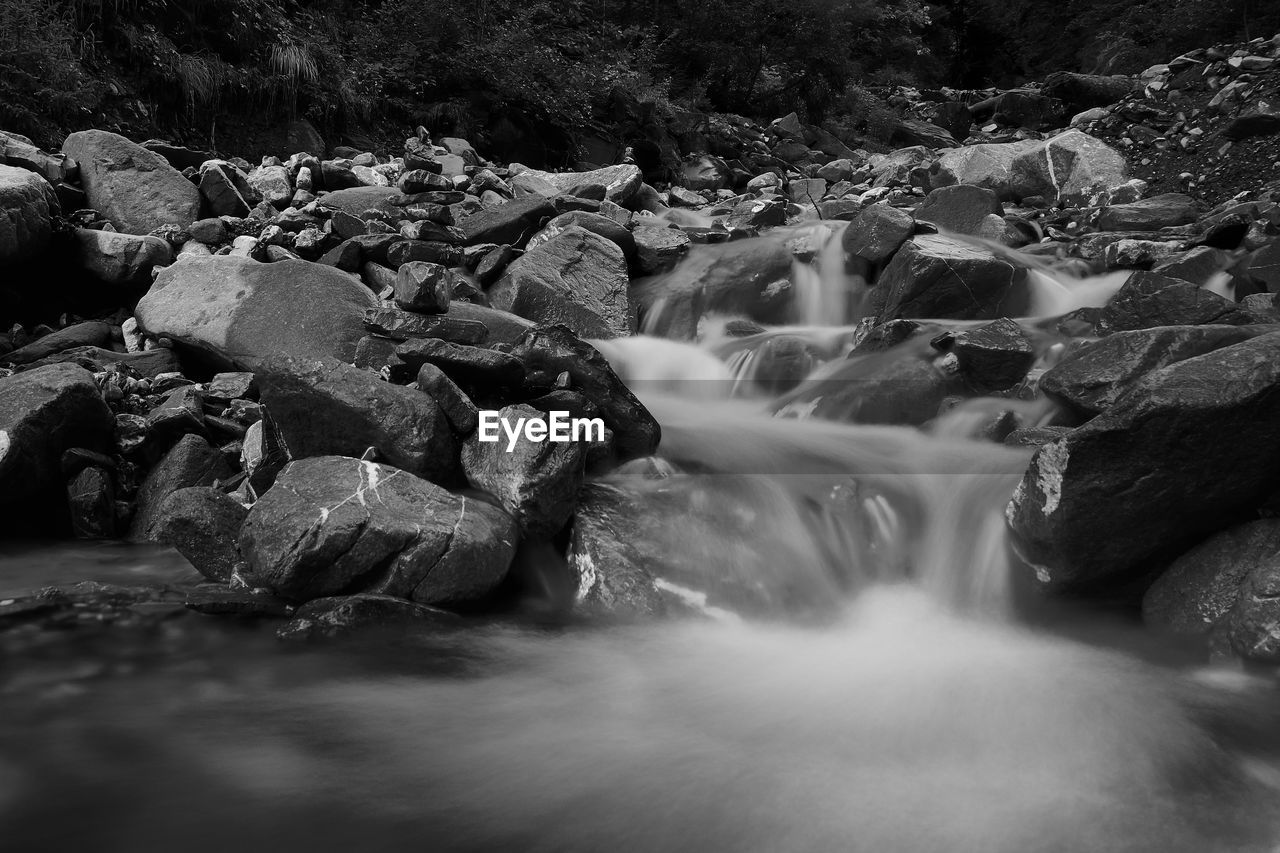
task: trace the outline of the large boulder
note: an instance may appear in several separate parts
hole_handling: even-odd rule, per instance
[[[1034,139],[1016,142],[993,144],[981,144],[952,149],[943,153],[931,168],[931,184],[934,188],[955,185],[969,185],[991,190],[1004,200],[1010,200],[1014,197],[1010,187],[1010,170],[1014,160],[1020,155],[1038,145]]]
[[[1076,413],[1088,417],[1104,412],[1152,371],[1229,346],[1278,329],[1274,326],[1203,325],[1199,326],[1173,326],[1118,332],[1096,341],[1075,345],[1057,364],[1040,376],[1039,387],[1047,396]]]
[[[550,200],[540,195],[518,199],[475,212],[461,219],[458,224],[468,244],[492,243],[519,246],[524,245],[541,227],[543,223],[557,215],[557,210]]]
[[[1003,215],[1003,208],[996,192],[985,188],[967,185],[934,188],[914,212],[915,220],[931,223],[944,231],[973,235],[980,234],[988,215]]]
[[[384,382],[376,375],[331,358],[276,357],[262,364],[259,378],[260,400],[270,413],[293,459],[332,455],[359,456],[373,446],[387,463],[429,480],[448,482],[457,471],[457,444],[444,413],[429,395],[416,389]]]
[[[493,308],[506,310],[539,323],[563,323],[583,337],[611,338],[629,335],[632,329],[628,296],[629,278],[624,253],[615,243],[576,225],[572,225],[514,261],[488,295]]]
[[[791,255],[780,241],[766,237],[718,244],[692,246],[686,259],[674,270],[645,284],[637,294],[642,306],[644,331],[658,336],[689,340],[696,336],[700,319],[709,314],[743,315],[762,323],[782,323],[791,317],[793,292],[791,278],[793,262]]]
[[[1214,325],[1244,325],[1253,322],[1253,316],[1242,306],[1189,282],[1152,272],[1140,271],[1131,276],[1102,311],[1095,323],[1100,334],[1165,326]]]
[[[1280,444],[1275,443],[1272,424],[1280,417],[1280,333],[1271,333],[1155,370],[1092,421],[1039,449],[1008,507],[1007,516],[1021,552],[1043,582],[1061,587],[1096,587],[1139,578],[1160,556],[1176,554],[1259,503],[1274,490],[1280,471]]]
[[[1029,294],[1025,270],[973,245],[938,235],[922,235],[909,240],[894,256],[878,279],[872,296],[880,321],[902,318],[993,319],[1003,316],[1021,316],[1028,307]]]
[[[455,495],[429,482],[392,467],[348,457],[326,456],[292,462],[282,471],[273,487],[253,505],[240,534],[240,549],[246,563],[245,580],[291,599],[302,600],[360,592],[384,594],[432,605],[449,606],[465,605],[487,597],[507,575],[517,540],[515,524],[504,512],[480,500]]]
[[[624,205],[632,199],[643,181],[640,168],[631,164],[621,164],[584,172],[574,172],[552,173],[527,168],[517,164],[512,164],[511,169],[512,173],[544,182],[556,193],[566,193],[578,187],[589,185],[605,186],[607,199],[617,204]]]
[[[1176,193],[1166,193],[1129,203],[1112,205],[1103,209],[1099,215],[1098,226],[1102,231],[1156,231],[1162,228],[1183,225],[1195,222],[1199,214],[1199,208],[1194,199],[1184,194]]]
[[[1010,166],[1010,192],[1017,198],[1036,196],[1067,203],[1083,203],[1097,193],[1110,191],[1123,185],[1128,181],[1126,160],[1122,154],[1099,140],[1077,130],[1069,130],[1032,147],[1015,157]]]
[[[133,234],[146,234],[164,225],[187,226],[199,218],[201,197],[198,189],[160,155],[132,142],[120,135],[100,130],[87,130],[68,135],[61,150],[79,165],[81,181],[90,206],[112,222],[118,230]]]
[[[878,203],[863,209],[851,222],[841,235],[842,247],[851,261],[858,258],[862,263],[862,273],[869,273],[871,268],[880,266],[887,262],[915,231],[915,221],[910,213],[884,203]]]
[[[48,246],[52,231],[52,216],[58,209],[57,199],[48,183],[35,173],[22,168],[0,165],[0,265],[26,260],[43,251]]]
[[[162,271],[149,291],[139,302],[134,313],[142,330],[169,339],[225,369],[253,370],[262,360],[278,354],[312,357],[332,356],[348,362],[354,358],[355,346],[364,333],[364,312],[379,304],[373,294],[356,279],[329,266],[300,260],[288,260],[267,264],[236,256],[184,257]]]
[[[150,525],[149,536],[155,541],[172,546],[205,577],[223,583],[230,581],[239,562],[238,539],[240,530],[248,514],[248,509],[234,498],[216,488],[193,486],[172,491],[158,504],[155,522]]]
[[[85,229],[76,229],[73,238],[73,244],[79,266],[104,283],[127,287],[150,286],[153,269],[171,264],[174,254],[168,243],[158,237]]]
[[[74,364],[56,364],[29,370],[0,380],[0,532],[31,534],[59,531],[66,526],[66,498],[60,461],[63,453],[74,446],[103,451],[110,447],[116,421],[100,394],[90,373]]]

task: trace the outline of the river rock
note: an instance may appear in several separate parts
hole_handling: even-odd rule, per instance
[[[418,371],[415,384],[420,391],[432,397],[444,413],[450,424],[458,435],[465,436],[475,431],[478,419],[478,410],[467,395],[452,381],[444,371],[434,364],[428,362],[421,365]]]
[[[70,349],[89,346],[97,347],[110,345],[113,334],[113,325],[102,322],[85,322],[75,324],[53,332],[0,357],[0,362],[15,365],[29,364]]]
[[[205,577],[223,583],[230,581],[240,559],[237,543],[240,532],[249,510],[234,498],[218,489],[205,486],[193,486],[174,490],[164,497],[157,506],[154,520],[150,525],[146,535],[150,540],[172,546]]]
[[[879,306],[878,317],[881,322],[899,318],[993,319],[1002,316],[1019,316],[1025,312],[1029,298],[1025,271],[983,249],[952,239],[935,235],[921,235],[910,240],[896,253],[879,278],[873,292],[873,302]]]
[[[1145,624],[1184,634],[1206,634],[1235,605],[1246,577],[1257,568],[1280,567],[1280,519],[1264,519],[1235,526],[1211,536],[1176,559],[1148,589],[1143,599],[1143,615]]]
[[[1259,561],[1246,576],[1235,604],[1217,625],[1215,633],[1222,637],[1235,655],[1246,660],[1268,665],[1280,664],[1280,562],[1276,558],[1276,553],[1273,549],[1270,554]]]
[[[1075,344],[1057,364],[1040,376],[1039,388],[1050,398],[1078,414],[1089,417],[1103,412],[1151,372],[1160,368],[1214,351],[1275,330],[1272,326],[1201,325],[1197,326],[1171,326],[1118,332],[1094,342]]]
[[[66,526],[66,496],[60,464],[63,453],[74,446],[100,451],[110,448],[116,420],[99,393],[91,374],[76,365],[59,364],[31,369],[0,380],[0,530],[25,533],[50,532]]]
[[[227,461],[223,453],[199,435],[189,434],[179,439],[147,476],[138,491],[135,514],[130,529],[130,539],[155,541],[155,527],[163,520],[162,503],[172,493],[180,489],[199,486],[212,486],[216,481],[230,479],[236,472]]]
[[[471,436],[463,447],[462,458],[463,469],[471,486],[491,493],[516,521],[522,536],[548,538],[560,531],[573,513],[578,492],[583,482],[588,445],[587,441],[530,441],[522,434],[510,451],[506,434],[500,430],[498,442],[481,441],[478,433]],[[520,418],[542,421],[549,424],[549,417],[526,404],[503,407],[498,416],[514,426]]]
[[[1125,157],[1104,143],[1078,130],[1069,130],[1041,142],[1016,156],[1010,166],[1010,192],[1017,198],[1037,196],[1066,203],[1086,202],[1095,193],[1110,191],[1123,185],[1128,181]]]
[[[245,580],[291,599],[302,600],[360,592],[378,593],[444,607],[471,604],[489,595],[505,577],[516,547],[516,525],[504,512],[480,500],[455,495],[397,468],[347,457],[327,456],[290,462],[272,488],[254,504],[241,531],[240,548],[246,562]]]
[[[0,164],[0,265],[29,259],[47,248],[52,232],[52,215],[59,210],[56,197],[47,183],[39,175],[25,169]]]
[[[981,233],[986,218],[992,214],[1003,215],[1003,207],[996,193],[990,189],[962,184],[934,189],[914,212],[915,219],[936,225],[941,230],[973,235]]]
[[[516,259],[489,293],[490,305],[540,323],[564,323],[581,336],[605,338],[627,336],[632,327],[628,295],[629,279],[625,257],[616,244],[578,226],[569,226],[559,234]]]
[[[1183,225],[1195,222],[1199,214],[1198,206],[1194,199],[1184,194],[1176,193],[1166,193],[1130,203],[1113,205],[1104,208],[1099,215],[1098,226],[1102,231],[1157,231],[1162,228]]]
[[[556,207],[546,197],[535,196],[511,201],[472,213],[459,221],[458,226],[462,231],[468,245],[491,243],[502,245],[523,246],[541,227],[543,223],[557,215]]]
[[[168,243],[157,237],[76,228],[73,239],[77,260],[80,266],[99,280],[109,284],[121,286],[150,286],[152,279],[152,272],[155,268],[169,265],[173,260],[173,252]]]
[[[950,339],[949,354],[955,357],[957,369],[977,390],[986,393],[1008,389],[1024,379],[1038,357],[1029,338],[1017,323],[1007,318],[1001,318],[989,324],[959,331]]]
[[[70,134],[63,143],[62,151],[79,165],[81,182],[91,207],[97,210],[120,231],[132,234],[146,234],[165,225],[187,226],[200,217],[200,194],[196,187],[161,156],[117,134],[101,130],[88,130]]]
[[[608,200],[620,205],[625,205],[632,200],[643,181],[640,168],[631,164],[621,164],[585,172],[567,172],[559,173],[545,172],[524,167],[520,164],[511,164],[510,169],[512,174],[535,179],[546,183],[557,193],[568,193],[575,188],[586,185],[600,185],[605,187]]]
[[[931,360],[905,357],[899,353],[891,352],[851,358],[820,378],[804,382],[797,389],[774,404],[775,411],[779,417],[810,417],[854,423],[878,424],[920,425],[936,417],[947,398],[966,394],[968,390],[960,375],[941,371]]]
[[[112,474],[107,468],[97,465],[89,465],[72,477],[67,487],[67,499],[73,536],[82,539],[111,539],[117,536],[116,492]]]
[[[1142,574],[1158,556],[1177,553],[1259,503],[1275,489],[1276,474],[1280,471],[1280,446],[1273,440],[1272,425],[1280,413],[1280,333],[1271,333],[1155,370],[1100,415],[1063,438],[1043,446],[1032,461],[1006,512],[1021,552],[1043,582],[1061,587],[1090,587],[1121,582]]]
[[[1185,281],[1150,272],[1138,271],[1130,277],[1099,315],[1096,325],[1100,334],[1165,326],[1210,325],[1245,325],[1253,322],[1252,316],[1237,304],[1214,293]]]
[[[616,244],[629,260],[635,255],[637,247],[632,231],[614,220],[600,214],[576,210],[563,213],[553,218],[529,240],[525,251],[531,250],[555,237],[571,226],[577,226],[596,234]]]
[[[461,617],[448,611],[385,595],[375,594],[358,594],[327,597],[311,600],[298,607],[290,621],[276,632],[278,638],[289,641],[310,641],[343,637],[375,631],[394,631],[397,638],[403,637],[405,629],[455,630],[461,627]]]
[[[278,357],[263,363],[258,377],[261,401],[275,422],[292,458],[338,455],[360,456],[368,447],[374,447],[388,464],[433,481],[448,482],[457,471],[457,445],[443,411],[432,398],[416,389],[388,383],[369,372],[331,358]]]
[[[377,306],[377,299],[357,280],[323,264],[292,259],[268,264],[234,256],[185,257],[162,271],[134,311],[141,330],[167,338],[220,368],[252,370],[263,360],[277,354],[311,357],[331,356],[350,362],[354,357],[356,343],[364,333],[364,312]]]
[[[525,367],[518,358],[508,353],[492,349],[456,344],[434,339],[408,340],[396,347],[396,354],[407,366],[416,371],[424,364],[430,363],[438,367],[456,381],[468,386],[478,386],[486,389],[519,385],[525,377]]]
[[[910,213],[882,202],[863,209],[845,230],[842,236],[842,247],[850,259],[859,259],[867,265],[863,271],[868,272],[885,264],[912,235],[915,229],[915,221]]]
[[[931,185],[935,188],[954,185],[970,185],[994,191],[1003,201],[1014,199],[1010,186],[1010,170],[1014,160],[1023,153],[1035,147],[1038,143],[1032,140],[997,144],[981,144],[956,148],[944,152],[931,168]]]
[[[289,206],[295,191],[288,169],[280,165],[262,165],[250,172],[247,177],[248,182],[264,201],[281,211]]]
[[[452,297],[454,281],[452,273],[444,266],[423,261],[412,261],[401,266],[395,276],[395,302],[402,308],[423,313],[439,314],[447,311]]]

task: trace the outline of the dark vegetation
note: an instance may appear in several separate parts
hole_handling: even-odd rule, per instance
[[[401,137],[407,125],[468,136],[496,153],[541,145],[548,161],[642,113],[722,111],[766,119],[794,110],[814,123],[866,109],[876,87],[896,84],[975,87],[1034,79],[1052,70],[1132,72],[1196,46],[1280,31],[1280,3],[1265,0],[832,0],[0,0],[0,126],[54,147],[67,130],[108,126],[137,137],[160,136],[231,153],[259,144],[295,117],[307,118],[332,140],[371,145]]]

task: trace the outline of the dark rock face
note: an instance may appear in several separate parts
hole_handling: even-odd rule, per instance
[[[595,213],[575,210],[560,214],[549,221],[530,241],[526,249],[530,250],[550,240],[572,226],[580,227],[616,244],[628,259],[636,254],[636,240],[631,231],[623,225],[605,216]]]
[[[361,456],[368,447],[374,447],[389,464],[438,483],[450,481],[457,471],[457,445],[444,413],[431,397],[413,388],[386,383],[375,375],[333,359],[278,358],[265,363],[259,376],[261,400],[276,424],[293,459],[333,455]]]
[[[412,261],[401,266],[395,276],[395,301],[401,308],[424,313],[443,313],[447,311],[452,297],[453,277],[449,270],[441,265],[422,261]]]
[[[881,322],[899,318],[991,319],[1022,314],[1028,299],[1025,271],[984,250],[945,237],[924,235],[910,239],[894,256],[876,283],[872,299],[880,306],[878,316]]]
[[[517,357],[504,352],[478,347],[454,344],[434,339],[409,340],[396,348],[396,355],[413,370],[418,370],[423,364],[433,364],[459,383],[494,388],[519,384],[525,376],[525,368]]]
[[[1188,282],[1151,272],[1137,272],[1129,279],[1101,313],[1097,323],[1098,331],[1103,334],[1129,330],[1149,329],[1160,326],[1226,325],[1246,325],[1253,321],[1251,315],[1235,303]]]
[[[173,490],[159,502],[147,535],[151,540],[170,545],[185,557],[197,571],[212,581],[229,582],[239,562],[238,536],[249,511],[239,501],[216,488],[194,486]]]
[[[550,200],[540,196],[519,199],[471,214],[457,223],[464,233],[467,244],[490,243],[522,246],[538,231],[543,222],[556,216],[558,212]]]
[[[79,164],[81,181],[91,207],[99,211],[121,231],[130,234],[146,234],[164,225],[187,226],[199,218],[200,194],[196,187],[161,156],[116,134],[100,130],[89,130],[70,134],[63,143],[62,152]]]
[[[1121,75],[1097,75],[1068,72],[1054,72],[1045,78],[1043,90],[1047,95],[1063,102],[1070,112],[1077,113],[1091,108],[1108,106],[1139,90],[1140,86],[1133,77]]]
[[[453,495],[439,487],[394,468],[347,457],[329,456],[295,461],[285,468],[272,488],[252,507],[241,533],[240,548],[247,564],[246,580],[297,601],[366,591],[410,599],[419,603],[450,607],[473,603],[489,595],[505,577],[516,545],[516,525],[503,511],[481,501]]]
[[[63,453],[74,446],[103,451],[109,447],[116,420],[100,395],[91,374],[76,365],[58,364],[33,369],[0,380],[0,529],[29,534],[64,529],[66,522],[66,494],[60,463]]]
[[[531,369],[540,369],[553,376],[567,371],[574,389],[595,406],[606,426],[614,434],[614,449],[623,460],[652,454],[658,446],[661,434],[659,424],[616,374],[605,357],[566,328],[558,325],[531,329],[513,348],[512,354]]]
[[[97,347],[109,345],[112,337],[112,325],[101,322],[86,322],[72,325],[51,333],[33,342],[0,357],[0,362],[17,365],[29,364],[63,351],[79,347]]]
[[[671,272],[646,285],[639,297],[643,308],[646,331],[659,336],[690,339],[696,335],[698,323],[707,313],[740,314],[762,323],[783,323],[790,314],[792,302],[792,257],[779,240],[759,239],[692,247],[686,260]]]
[[[307,641],[345,637],[380,630],[455,630],[461,627],[460,617],[450,612],[386,595],[372,594],[357,594],[314,599],[298,607],[290,621],[276,633],[280,639],[292,641]]]
[[[1005,390],[1022,381],[1036,360],[1036,355],[1029,339],[1018,324],[1005,317],[986,325],[955,333],[950,346],[950,353],[955,356],[958,369],[975,388],[984,392]]]
[[[180,489],[201,486],[212,486],[216,481],[229,479],[235,472],[223,454],[199,435],[189,434],[182,437],[150,472],[138,492],[137,507],[130,529],[130,539],[158,542],[157,531],[164,521],[163,503],[168,496]]]
[[[1042,581],[1065,587],[1084,587],[1133,577],[1161,554],[1174,553],[1228,522],[1233,514],[1257,505],[1273,490],[1280,470],[1280,447],[1274,442],[1273,422],[1280,414],[1280,333],[1270,333],[1153,371],[1098,417],[1059,440],[1040,448],[1006,511],[1022,554],[1036,569]]]
[[[39,254],[48,246],[52,232],[52,214],[58,210],[56,197],[47,183],[37,174],[22,168],[0,165],[0,265],[26,260]]]
[[[540,323],[563,323],[582,336],[608,338],[628,335],[632,328],[628,298],[629,279],[624,254],[616,244],[580,227],[571,225],[511,263],[505,274],[488,294],[492,306]]]
[[[523,536],[549,537],[561,530],[573,512],[578,492],[582,485],[588,446],[585,441],[537,442],[521,437],[509,452],[507,436],[500,431],[497,442],[481,441],[479,433],[473,435],[463,447],[462,458],[463,469],[471,485],[492,494],[516,521]],[[514,426],[521,418],[551,423],[547,415],[527,405],[504,407],[498,415]]]
[[[68,482],[67,497],[73,534],[79,539],[107,539],[116,537],[117,527],[114,481],[111,472],[102,466],[90,465],[79,472]]]
[[[941,187],[933,190],[915,212],[915,218],[920,221],[929,222],[946,231],[974,235],[980,233],[985,219],[991,214],[999,215],[1003,214],[1003,207],[995,191],[980,187],[961,184],[954,186]]]
[[[1280,567],[1280,520],[1264,519],[1232,527],[1210,537],[1175,560],[1147,591],[1143,600],[1143,616],[1146,624],[1185,634],[1207,634],[1235,605],[1247,576],[1255,570]]]
[[[182,259],[162,271],[147,294],[138,303],[135,314],[142,329],[154,335],[166,337],[224,368],[253,370],[262,361],[275,355],[310,357],[332,356],[350,362],[354,357],[356,343],[364,333],[364,312],[377,306],[377,300],[359,281],[328,266],[299,260],[266,264],[233,255]]]
[[[1079,414],[1090,416],[1103,412],[1152,371],[1232,345],[1277,330],[1275,326],[1205,326],[1173,326],[1118,332],[1092,343],[1076,346],[1059,363],[1040,376],[1039,387],[1046,395]]]

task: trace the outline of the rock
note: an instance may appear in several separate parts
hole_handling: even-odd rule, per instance
[[[1172,242],[1153,240],[1129,239],[1119,239],[1107,245],[1103,253],[1103,263],[1106,268],[1133,269],[1145,270],[1160,264],[1177,256],[1184,244],[1180,242]]]
[[[401,308],[424,313],[443,313],[447,311],[452,297],[454,282],[452,273],[442,265],[421,261],[412,261],[402,265],[396,273],[395,286],[395,301]]]
[[[1270,327],[1215,325],[1171,326],[1118,332],[1094,342],[1076,346],[1040,377],[1039,388],[1049,397],[1077,414],[1090,417],[1106,410],[1152,371],[1235,344],[1274,330]]]
[[[1177,254],[1153,266],[1151,271],[1172,278],[1181,279],[1203,287],[1208,284],[1220,273],[1232,265],[1230,253],[1207,246],[1199,246],[1184,253]]]
[[[52,217],[59,209],[56,197],[47,183],[38,175],[25,169],[0,164],[0,265],[24,261],[38,255],[48,247],[52,232]]]
[[[861,259],[871,268],[879,267],[889,260],[915,231],[915,221],[910,213],[883,203],[878,203],[865,208],[844,231],[842,237],[842,248],[851,259]]]
[[[1273,549],[1265,560],[1260,560],[1245,578],[1235,604],[1218,625],[1217,633],[1224,637],[1233,654],[1246,660],[1269,665],[1280,663],[1280,569]]]
[[[136,501],[137,508],[129,531],[130,539],[156,542],[156,528],[163,520],[162,504],[168,496],[179,489],[200,486],[212,486],[218,481],[230,479],[236,472],[227,461],[225,455],[199,435],[190,434],[182,437],[150,472],[139,489]]]
[[[287,168],[279,165],[263,165],[251,171],[247,177],[248,184],[262,197],[262,200],[276,208],[282,210],[289,206],[294,194],[295,190]]]
[[[1008,389],[1024,379],[1036,360],[1037,356],[1029,338],[1017,323],[1007,318],[1001,318],[991,323],[957,332],[950,341],[949,353],[956,358],[957,369],[977,390],[986,393]]]
[[[683,230],[662,225],[638,224],[632,232],[636,249],[636,268],[641,274],[650,275],[668,271],[676,266],[689,250],[690,240],[688,236]]]
[[[256,378],[252,372],[223,372],[215,375],[210,381],[205,384],[205,399],[227,402],[237,399],[257,399],[258,393]]]
[[[398,190],[385,187],[356,186],[327,193],[316,202],[317,207],[332,212],[339,211],[362,221],[367,211],[377,211],[394,222],[404,217],[405,210],[400,204],[405,201],[405,196]]]
[[[598,409],[607,429],[614,434],[614,448],[623,460],[649,455],[657,448],[661,433],[658,423],[616,374],[605,357],[562,324],[529,329],[512,349],[512,354],[530,370],[541,370],[553,376],[568,372],[572,387]]]
[[[1128,181],[1126,162],[1123,155],[1096,139],[1078,130],[1069,130],[1033,146],[1016,156],[1010,166],[1010,191],[1015,198],[1038,196],[1066,203],[1087,202],[1090,196],[1120,187]]]
[[[298,607],[291,621],[277,631],[277,635],[281,640],[296,641],[309,641],[338,638],[380,630],[394,630],[398,640],[406,629],[457,630],[460,626],[460,617],[447,611],[385,595],[371,594],[355,594],[314,599]]]
[[[787,204],[783,198],[766,196],[761,198],[749,198],[737,203],[724,221],[724,225],[729,228],[760,229],[784,224],[787,217]]]
[[[487,326],[481,322],[459,318],[446,314],[423,315],[389,308],[374,308],[365,313],[365,325],[371,332],[394,341],[402,341],[414,338],[435,338],[461,344],[481,344],[487,340],[489,333]],[[452,308],[453,302],[447,307]]]
[[[116,134],[100,130],[89,130],[70,134],[63,143],[62,151],[79,165],[81,181],[91,207],[98,211],[120,231],[132,234],[146,234],[165,225],[188,226],[200,216],[200,192],[161,156]]]
[[[1273,136],[1280,133],[1280,109],[1265,102],[1258,102],[1230,120],[1222,130],[1223,137],[1229,140],[1238,141],[1263,136]]]
[[[1141,84],[1133,77],[1122,75],[1098,75],[1067,72],[1053,72],[1045,78],[1043,89],[1045,94],[1062,102],[1073,114],[1092,108],[1109,106],[1141,90]]]
[[[1271,438],[1271,423],[1280,413],[1280,334],[1272,332],[1155,370],[1096,418],[1058,441],[1044,445],[1034,457],[1006,512],[1020,552],[1044,582],[1061,587],[1091,588],[1137,577],[1160,555],[1175,554],[1228,523],[1236,514],[1259,504],[1275,487],[1275,472],[1280,469],[1280,448]]]
[[[897,318],[992,319],[1002,316],[1020,316],[1025,313],[1028,297],[1025,271],[985,250],[941,236],[921,235],[906,242],[884,269],[873,291],[873,301],[879,305],[878,317],[881,322]]]
[[[453,344],[433,339],[419,339],[406,342],[396,347],[397,356],[415,371],[425,364],[434,364],[455,380],[465,385],[507,387],[520,384],[525,378],[525,368],[518,358],[510,354],[491,349]]]
[[[116,536],[116,510],[114,481],[109,469],[91,464],[73,476],[67,487],[67,499],[73,535],[81,539],[110,539]]]
[[[714,191],[730,188],[732,184],[731,170],[721,158],[703,154],[690,160],[681,167],[681,179],[685,188],[691,191],[705,190]],[[681,196],[689,206],[699,206],[706,201],[697,196],[696,200]]]
[[[151,379],[160,374],[178,371],[181,367],[172,350],[161,348],[135,353],[122,353],[93,346],[87,346],[68,349],[32,362],[32,366],[63,363],[77,365],[92,372],[100,372],[112,365],[122,365],[141,378]]]
[[[147,294],[138,303],[135,312],[140,327],[149,334],[164,337],[221,368],[252,370],[265,359],[280,353],[312,358],[330,356],[349,361],[354,358],[355,345],[364,333],[364,311],[377,306],[376,298],[359,281],[325,265],[299,260],[289,260],[268,264],[230,256],[183,258],[162,271]]]
[[[260,398],[275,423],[292,459],[333,455],[359,456],[372,446],[388,464],[433,481],[450,482],[457,470],[457,445],[443,411],[431,397],[415,389],[384,382],[373,374],[331,358],[276,357],[264,363],[259,374]]]
[[[516,521],[522,537],[549,538],[562,529],[575,510],[577,493],[583,482],[588,445],[585,441],[530,441],[522,435],[509,451],[506,435],[500,434],[497,442],[480,441],[480,433],[471,436],[463,446],[462,463],[468,482],[474,487],[489,492]],[[551,425],[550,417],[527,405],[504,406],[498,416],[513,425],[521,418],[538,420]]]
[[[1014,196],[1010,187],[1010,169],[1014,161],[1019,155],[1039,145],[1033,140],[998,144],[981,144],[952,149],[943,153],[931,168],[931,186],[936,187],[956,185],[972,185],[993,191],[1003,200],[1012,200]]]
[[[556,208],[543,196],[534,196],[509,202],[470,214],[458,222],[458,226],[464,233],[467,244],[491,243],[521,246],[538,231],[544,221],[557,216]]]
[[[606,189],[606,199],[620,205],[626,205],[635,195],[643,180],[639,167],[629,164],[621,164],[585,172],[575,172],[553,173],[530,169],[514,163],[509,167],[512,174],[545,182],[558,193],[568,193],[576,187],[591,184],[603,185]],[[511,241],[492,241],[496,242],[513,242]]]
[[[218,489],[205,486],[194,486],[174,490],[164,497],[156,508],[155,519],[148,531],[148,539],[172,546],[203,575],[211,580],[225,583],[230,581],[240,559],[236,542],[249,510],[233,498]]]
[[[247,217],[254,206],[250,197],[241,189],[248,189],[247,180],[232,166],[222,161],[207,161],[200,169],[199,193],[203,198],[209,212],[216,216]]]
[[[564,323],[581,336],[607,338],[629,335],[632,327],[628,295],[629,280],[625,258],[617,245],[578,226],[569,226],[560,234],[526,253],[510,264],[505,274],[489,292],[490,305],[540,323]]]
[[[451,304],[447,317],[481,323],[488,329],[488,337],[484,342],[490,345],[497,344],[512,344],[519,340],[528,329],[534,327],[532,322],[506,311],[502,311],[485,306],[455,300]]]
[[[1046,130],[1061,126],[1064,122],[1065,117],[1062,103],[1056,99],[1034,90],[1016,89],[1001,93],[994,98],[992,119],[1002,124],[1034,130]],[[976,113],[980,112],[980,105],[976,105],[971,109]]]
[[[78,264],[99,280],[117,286],[147,286],[151,285],[153,269],[173,263],[173,253],[168,243],[157,237],[82,229],[76,229],[73,238]]]
[[[850,423],[920,425],[936,417],[947,398],[967,393],[966,383],[958,376],[941,371],[930,361],[892,354],[877,354],[849,359],[821,378],[804,382],[790,394],[781,398],[773,405],[778,417],[813,417]]]
[[[516,547],[516,525],[504,512],[480,500],[458,496],[402,470],[353,458],[328,456],[290,462],[272,488],[253,505],[241,532],[240,549],[247,564],[245,580],[296,601],[360,592],[389,595],[431,605],[456,606],[477,602],[490,594],[505,577]]]
[[[932,223],[942,230],[964,234],[975,235],[981,232],[987,216],[994,214],[998,216],[1003,214],[1003,207],[995,191],[980,187],[960,184],[955,186],[941,187],[932,191],[914,213],[916,220]]]
[[[418,389],[432,398],[444,413],[456,433],[462,436],[469,435],[477,428],[478,412],[475,406],[463,391],[447,376],[443,370],[434,364],[427,362],[420,365],[415,384]]]
[[[0,362],[15,365],[22,365],[32,363],[72,348],[91,346],[96,347],[109,345],[113,334],[113,328],[110,324],[101,322],[86,322],[73,325],[44,336],[23,347],[12,351],[0,357]]]
[[[744,315],[762,323],[782,323],[790,319],[792,306],[792,257],[780,240],[762,238],[717,244],[692,246],[686,260],[673,271],[650,282],[638,293],[646,332],[657,336],[688,340],[695,337],[699,321],[708,314]]]
[[[66,529],[66,495],[61,468],[62,454],[74,446],[100,451],[110,448],[116,421],[98,391],[91,374],[76,365],[60,364],[36,368],[0,379],[0,530],[29,536]]]
[[[911,119],[899,119],[890,134],[889,144],[900,146],[924,146],[934,148],[949,148],[958,145],[957,141],[947,130],[932,123]]]
[[[636,254],[636,240],[631,230],[611,219],[602,215],[585,211],[570,211],[559,215],[551,220],[529,240],[525,251],[532,250],[557,236],[570,226],[578,226],[616,244],[629,260]]]
[[[1255,569],[1280,566],[1280,520],[1264,519],[1234,526],[1211,536],[1176,559],[1147,590],[1142,603],[1144,622],[1148,625],[1181,634],[1205,634],[1235,606],[1246,577]]]
[[[1135,202],[1108,206],[1101,211],[1097,226],[1104,231],[1156,231],[1162,228],[1188,224],[1196,221],[1200,212],[1195,200],[1186,195],[1177,193],[1166,193]]]
[[[1225,325],[1245,325],[1252,322],[1252,317],[1235,303],[1191,283],[1150,272],[1137,272],[1130,277],[1100,314],[1096,325],[1100,334],[1165,326]]]

